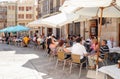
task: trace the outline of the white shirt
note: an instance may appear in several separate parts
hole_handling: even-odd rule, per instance
[[[85,54],[87,54],[85,47],[81,44],[79,43],[77,43],[73,45],[71,50],[72,54],[75,54],[80,55],[80,59],[82,59],[83,58]]]
[[[111,48],[112,48],[112,44],[111,40],[108,40],[107,43],[108,47]]]

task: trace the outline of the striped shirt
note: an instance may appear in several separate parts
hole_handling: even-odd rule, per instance
[[[102,46],[100,48],[100,58],[104,58],[105,53],[108,53],[109,51],[109,47],[106,45]]]

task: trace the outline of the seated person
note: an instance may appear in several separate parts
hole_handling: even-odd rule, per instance
[[[51,54],[56,55],[56,49],[57,45],[54,41],[54,40],[50,38],[50,42],[49,46],[51,53]]]
[[[99,56],[102,60],[104,57],[105,53],[109,53],[109,47],[107,45],[107,40],[103,40],[100,48],[100,56]]]
[[[86,51],[85,47],[81,44],[82,40],[81,38],[77,38],[76,41],[75,45],[74,43],[71,50],[72,55],[73,54],[80,55],[80,61],[83,62],[86,60],[86,57],[88,53]]]
[[[104,57],[105,53],[108,53],[109,51],[109,47],[107,45],[107,41],[106,40],[102,40],[101,46],[100,49],[100,54],[98,60],[98,61],[102,61],[102,60]],[[93,69],[95,68],[97,58],[97,54],[92,55],[88,56],[88,60],[90,68]]]
[[[28,36],[25,36],[23,39],[24,48],[25,46],[26,48],[30,40]]]
[[[66,53],[66,55],[65,59],[67,59],[71,57],[70,52],[69,50],[64,47],[64,41],[62,40],[60,40],[58,44],[57,51],[58,52],[62,52]]]
[[[90,52],[89,50],[90,54],[93,54],[97,52],[98,48],[98,44],[97,39],[92,39],[92,43],[90,47]]]

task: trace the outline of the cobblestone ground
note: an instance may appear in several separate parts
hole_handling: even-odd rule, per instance
[[[96,77],[95,71],[93,70],[82,69],[82,74],[80,78],[78,76],[79,69],[78,66],[73,66],[72,72],[70,75],[69,70],[69,66],[70,65],[66,66],[65,70],[62,70],[62,64],[59,64],[56,70],[54,67],[55,67],[56,59],[53,60],[52,58],[50,61],[50,59],[46,54],[45,50],[41,49],[26,48],[14,46],[12,45],[0,44],[0,79],[96,79],[104,79],[104,75],[101,73],[99,73]]]

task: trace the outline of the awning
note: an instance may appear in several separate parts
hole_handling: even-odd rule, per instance
[[[75,14],[71,14],[59,13],[59,14],[51,16],[47,18],[45,18],[41,20],[41,24],[46,25],[52,26],[55,27],[59,27],[72,22],[73,21],[78,19],[79,17],[79,16]]]
[[[48,25],[46,26],[50,27],[48,26],[53,27],[59,27],[64,25],[68,23],[70,23],[75,20],[78,20],[76,19],[80,17],[75,14],[70,14],[60,13],[46,18],[36,20],[32,22],[28,23],[27,27],[35,27]]]
[[[29,27],[33,28],[39,26],[40,26],[41,22],[41,19],[40,19],[33,21],[27,24],[26,26]]]
[[[71,13],[73,14],[61,13],[60,13],[46,18],[40,19],[37,20],[32,22],[27,25],[29,27],[35,27],[33,28],[40,26],[46,26],[47,24],[47,27],[60,27],[66,24],[71,23],[73,22],[71,21],[85,21],[87,19],[88,20],[92,18],[90,17],[79,16],[78,14]]]
[[[92,0],[66,0],[62,6],[61,8],[60,6],[60,10],[65,13],[73,13],[77,14],[81,16],[91,16],[95,17],[96,16],[100,17],[101,12],[100,7],[104,7],[103,17],[120,17],[120,0],[94,0],[96,1]]]
[[[96,7],[100,7],[100,6],[103,7],[109,6],[112,1],[113,0],[66,0],[62,6],[60,7],[60,11],[68,13],[71,13],[78,10],[83,7],[94,7],[92,6]],[[101,5],[102,5],[103,6],[101,6]],[[89,13],[88,12],[88,14],[89,14]]]

